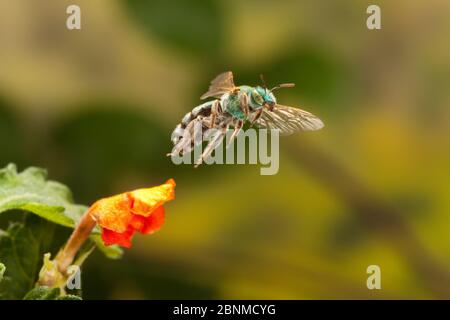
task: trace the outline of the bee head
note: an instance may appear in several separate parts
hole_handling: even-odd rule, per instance
[[[252,91],[251,95],[251,99],[253,103],[254,101],[254,109],[258,109],[262,107],[266,107],[271,108],[276,104],[276,99],[274,95],[271,91],[266,88],[259,86],[258,86]]]
[[[257,105],[256,109],[263,107],[267,108],[272,111],[277,102],[275,97],[273,91],[277,90],[281,88],[291,88],[296,85],[292,83],[288,83],[280,84],[276,86],[269,90],[264,79],[262,73],[260,76],[263,86],[258,86],[253,90],[252,95],[252,99]]]

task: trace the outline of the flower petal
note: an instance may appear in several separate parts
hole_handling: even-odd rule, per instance
[[[102,234],[102,239],[105,245],[108,246],[115,244],[119,245],[123,247],[130,248],[131,246],[131,239],[135,231],[134,229],[130,228],[128,228],[125,232],[121,233],[115,232],[111,230],[104,228],[103,227]]]
[[[93,218],[102,228],[106,228],[115,232],[122,233],[126,231],[129,224],[131,220],[132,216],[130,209],[132,205],[132,200],[128,193],[124,193],[111,197],[102,199],[93,204],[90,209],[90,213]]]
[[[139,215],[134,215],[129,225],[134,229],[144,234],[150,234],[160,229],[164,223],[165,217],[165,211],[163,205],[154,210],[150,216],[146,217]]]
[[[168,201],[174,199],[175,180],[169,179],[166,183],[156,187],[150,188],[139,189],[99,200],[92,205],[89,210],[89,214],[102,228],[102,238],[106,246],[107,245],[117,244],[126,247],[131,247],[131,238],[136,230],[144,234],[150,234],[160,229],[164,222],[165,214],[163,204]]]
[[[161,206],[166,202],[174,199],[174,191],[175,183],[173,179],[169,179],[166,183],[156,187],[135,190],[129,193],[134,201],[133,203],[132,212],[137,215],[140,215],[146,217],[152,214],[153,211],[157,209]]]

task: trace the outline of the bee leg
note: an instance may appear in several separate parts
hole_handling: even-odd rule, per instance
[[[211,116],[210,125],[209,123],[209,127],[211,130],[214,126],[216,118],[216,114],[212,114]]]
[[[263,112],[263,108],[261,108],[256,111],[254,116],[250,123],[251,125],[252,127],[256,121],[260,118]]]
[[[211,122],[209,128],[213,128],[215,124],[215,121],[217,116],[221,110],[220,102],[218,99],[214,101],[211,108]]]
[[[195,141],[198,141],[194,135],[196,134],[195,130],[194,130],[196,126],[200,126],[201,128],[201,125],[203,118],[199,116],[190,122],[185,129],[183,133],[183,135],[180,140],[174,147],[169,155],[181,155],[189,153],[193,148],[195,145]]]
[[[246,93],[242,93],[240,96],[240,106],[246,117],[248,117],[249,112],[249,108],[248,97]]]
[[[196,162],[194,166],[196,168],[201,164],[203,163],[204,159],[207,159],[218,145],[220,145],[220,144],[225,136],[228,126],[224,126],[226,127],[223,127],[215,133],[213,137],[210,141],[202,154]]]
[[[233,142],[236,137],[242,128],[244,123],[242,120],[238,120],[234,127],[234,130],[231,136],[229,142],[228,140],[227,147],[225,148],[229,148],[229,147]]]

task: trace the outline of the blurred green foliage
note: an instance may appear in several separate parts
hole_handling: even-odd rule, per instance
[[[178,50],[200,56],[207,54],[220,54],[220,50],[223,46],[224,17],[221,13],[222,7],[217,1],[211,0],[193,0],[188,2],[184,1],[164,0],[146,1],[126,0],[123,7],[151,36],[155,36],[164,44],[169,45]]]
[[[2,160],[10,159],[15,162],[20,164],[24,163],[24,141],[22,133],[18,123],[19,121],[14,115],[12,111],[12,106],[7,103],[6,99],[0,96],[0,148],[2,151]]]
[[[114,192],[111,188],[119,176],[123,174],[138,175],[145,174],[150,172],[156,174],[153,179],[164,179],[168,174],[167,170],[161,171],[167,161],[166,155],[167,142],[158,137],[166,135],[165,131],[157,120],[125,111],[129,108],[125,104],[114,107],[113,103],[104,103],[105,109],[100,105],[94,103],[84,107],[87,111],[60,122],[52,135],[55,146],[61,154],[66,156],[67,165],[72,173],[68,178],[70,183],[77,188],[77,194],[81,199],[89,201],[102,197],[105,191]],[[95,172],[95,179],[91,176]],[[117,174],[111,175],[111,171]]]

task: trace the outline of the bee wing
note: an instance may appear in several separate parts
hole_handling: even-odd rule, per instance
[[[206,93],[202,95],[200,99],[205,99],[211,97],[219,97],[223,94],[231,91],[236,88],[235,87],[233,79],[233,74],[231,71],[227,71],[218,75],[217,77],[212,80],[208,90]]]
[[[271,112],[270,110],[264,109],[263,113],[256,123],[260,128],[275,129],[280,130],[280,135],[289,135],[299,131],[311,131],[318,130],[324,127],[323,122],[317,117],[309,112],[302,110],[302,109],[276,104]]]

